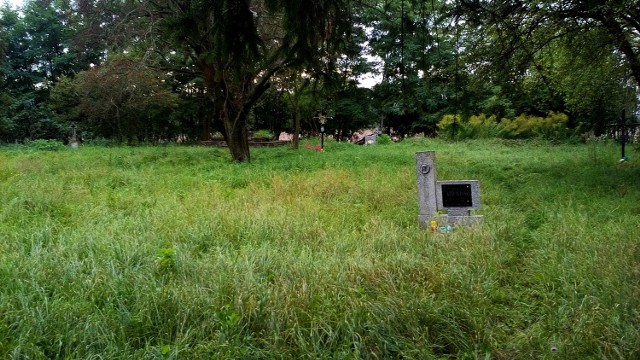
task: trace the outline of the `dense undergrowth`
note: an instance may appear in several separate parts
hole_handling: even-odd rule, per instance
[[[564,142],[577,141],[581,136],[575,136],[581,132],[580,126],[572,129],[568,127],[569,117],[563,113],[550,112],[544,117],[522,114],[512,119],[508,118],[499,118],[494,115],[487,116],[483,113],[465,118],[461,115],[450,114],[443,116],[437,125],[439,131],[439,135],[447,139],[459,140],[474,139],[540,139]]]
[[[383,146],[362,147],[328,142],[324,153],[307,150],[254,149],[252,164],[231,164],[226,150],[200,147],[134,147],[62,149],[54,152],[22,148],[0,150],[0,358],[20,359],[69,358],[138,359],[142,358],[347,359],[477,359],[631,359],[640,357],[640,196],[638,159],[620,164],[615,144],[553,145],[537,141],[475,141],[453,143],[424,139]],[[418,229],[414,152],[436,149],[439,179],[480,179],[484,225],[440,235]]]

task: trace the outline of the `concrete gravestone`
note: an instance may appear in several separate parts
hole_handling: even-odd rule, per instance
[[[454,181],[436,181],[437,210],[446,210],[449,214],[440,216],[441,219],[451,223],[461,223],[467,225],[471,225],[482,221],[482,215],[472,215],[470,211],[480,209],[480,186],[478,180],[458,180]]]
[[[481,224],[483,216],[479,215],[472,215],[470,211],[480,209],[480,186],[478,180],[437,181],[435,151],[426,151],[416,153],[416,171],[418,183],[419,213],[419,225],[424,228],[429,227],[432,220],[442,223],[467,225]],[[438,215],[439,210],[445,210],[448,214]]]
[[[425,228],[429,226],[429,222],[436,216],[437,212],[436,187],[435,151],[428,151],[424,152],[418,152],[416,155],[416,169],[418,189],[419,221],[420,226]]]
[[[375,145],[377,142],[377,135],[369,135],[365,136],[365,145]]]
[[[76,132],[77,127],[74,122],[71,125],[72,135],[71,140],[70,138],[69,144],[71,148],[76,149],[78,148],[78,142]]]

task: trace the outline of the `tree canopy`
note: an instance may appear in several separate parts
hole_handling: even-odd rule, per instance
[[[606,125],[637,114],[640,72],[640,6],[633,0],[508,1],[500,0],[417,1],[413,0],[151,0],[115,2],[104,0],[30,0],[20,9],[0,8],[0,142],[22,142],[40,138],[67,139],[71,123],[77,124],[85,138],[103,137],[126,142],[161,140],[205,140],[219,131],[227,142],[233,161],[250,161],[249,131],[267,127],[272,131],[318,131],[312,117],[324,112],[335,118],[325,128],[341,135],[364,127],[382,126],[386,131],[439,133],[438,124],[451,114],[466,119],[481,114],[512,122],[521,114],[543,118],[552,112],[568,114],[566,125],[580,132],[603,132]],[[382,80],[371,89],[358,88],[358,78],[376,75]]]

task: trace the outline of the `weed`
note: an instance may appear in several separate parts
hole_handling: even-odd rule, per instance
[[[64,144],[57,140],[38,139],[29,142],[28,147],[36,150],[43,151],[57,151],[64,148]]]
[[[161,274],[167,274],[175,271],[176,267],[176,252],[175,248],[171,247],[172,248],[164,248],[159,250],[158,255],[158,267]]]

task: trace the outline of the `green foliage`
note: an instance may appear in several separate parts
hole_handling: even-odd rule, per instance
[[[278,134],[284,130],[291,132],[291,116],[292,112],[286,99],[290,94],[284,91],[278,90],[273,87],[270,87],[252,109],[252,115],[250,123],[252,129],[267,129],[273,133]]]
[[[109,139],[102,137],[91,137],[85,141],[83,141],[83,146],[98,147],[104,148],[109,147],[114,147],[122,144],[121,143],[115,139]]]
[[[3,59],[0,63],[0,132],[0,141],[12,142],[17,141],[21,142],[37,139],[65,139],[68,134],[65,126],[61,126],[60,119],[68,108],[52,113],[49,101],[49,91],[60,77],[70,76],[88,67],[91,60],[97,60],[97,56],[93,57],[93,48],[82,41],[79,35],[81,24],[90,20],[79,20],[67,1],[29,1],[19,10],[13,10],[6,6],[0,9],[0,53]],[[104,50],[104,43],[100,45]]]
[[[254,138],[266,138],[270,139],[274,138],[274,134],[271,131],[262,129],[262,130],[255,131],[253,135]]]
[[[503,118],[498,121],[495,115],[488,117],[484,114],[474,115],[465,120],[459,115],[445,115],[438,124],[439,133],[446,138],[458,140],[463,139],[497,138],[512,139],[519,139],[538,138],[548,140],[565,140],[574,135],[573,131],[567,128],[568,118],[567,114],[551,112],[544,118],[535,116],[522,114],[514,119]]]
[[[62,123],[69,124],[73,122],[78,122],[82,120],[81,114],[79,108],[81,101],[81,96],[79,93],[78,83],[69,77],[62,76],[52,88],[49,95],[49,100],[48,104],[57,122]]]
[[[515,120],[517,114],[569,113],[569,127],[604,133],[606,125],[637,113],[640,58],[636,30],[640,12],[626,0],[585,7],[582,1],[566,0],[560,12],[552,1],[480,2],[375,0],[351,2],[340,0],[278,1],[212,0],[164,1],[28,1],[18,10],[0,7],[0,140],[4,143],[22,142],[40,138],[66,140],[70,121],[78,123],[83,134],[118,140],[178,139],[185,141],[205,140],[216,130],[235,135],[231,143],[241,142],[247,129],[268,129],[277,135],[282,130],[292,131],[301,120],[305,130],[317,131],[313,118],[321,109],[335,116],[326,129],[345,132],[382,123],[400,133],[423,132],[434,135],[439,121],[447,114],[460,114],[466,119],[475,114],[494,114],[499,126],[504,118],[517,122],[509,132],[493,125],[453,127],[447,136],[463,138],[493,137],[498,130],[506,137],[563,137],[561,129],[529,127],[530,119]],[[382,82],[372,90],[357,88],[357,79],[372,72],[382,76]],[[249,160],[249,150],[240,144],[231,153],[239,160]],[[122,58],[144,59],[147,66],[133,67]]]
[[[537,137],[550,140],[560,140],[565,139],[571,134],[567,127],[568,116],[564,114],[558,114],[551,112],[545,118],[527,115],[521,115],[512,120],[504,119],[501,123],[501,128],[503,131],[503,137],[508,138],[528,138]]]
[[[458,114],[455,115],[449,114],[443,116],[441,120],[438,122],[437,127],[440,134],[447,138],[452,139],[456,139],[464,124],[463,123],[462,116]]]
[[[158,53],[183,53],[190,54],[169,66],[181,72],[191,69],[201,75],[208,93],[206,98],[213,103],[215,120],[220,120],[225,130],[227,146],[234,161],[247,162],[251,159],[246,135],[249,124],[249,112],[270,86],[270,81],[276,73],[292,70],[316,76],[321,73],[330,73],[335,71],[333,58],[339,55],[343,35],[347,34],[353,25],[350,21],[348,4],[341,0],[273,1],[262,1],[255,3],[242,0],[204,1],[185,2],[170,0],[160,2],[146,1],[141,3],[143,13],[150,13],[155,25],[151,28],[157,32],[151,38],[164,38],[164,43],[154,42],[152,46],[162,44],[164,48]],[[147,24],[143,24],[144,29],[148,28]]]
[[[493,86],[490,90],[488,95],[480,104],[481,114],[487,113],[490,114],[494,114],[498,119],[505,118],[511,118],[515,116],[514,112],[513,105],[510,99],[502,93],[502,88],[499,86]],[[492,120],[495,122],[495,119]]]
[[[393,143],[391,138],[389,135],[385,134],[381,134],[377,136],[377,144],[380,145],[388,145]]]
[[[349,83],[333,94],[334,98],[331,104],[333,119],[327,125],[327,132],[331,132],[334,130],[350,130],[354,131],[363,128],[374,127],[379,120],[377,114],[378,109],[372,106],[372,93],[369,89],[357,88],[354,83]]]
[[[613,45],[605,45],[607,36],[599,31],[590,31],[568,40],[564,47],[557,51],[556,72],[559,82],[559,89],[564,94],[567,110],[575,114],[577,121],[586,125],[599,134],[604,133],[606,125],[619,122],[624,111],[628,117],[636,111],[638,104],[635,83],[629,81],[629,69],[619,65],[625,61],[620,53],[615,50]]]
[[[627,114],[636,113],[638,105],[636,87],[640,79],[640,54],[635,33],[639,9],[624,1],[606,1],[598,6],[587,6],[584,1],[570,0],[563,2],[563,11],[558,11],[556,3],[551,1],[520,1],[456,2],[456,13],[461,15],[469,33],[463,36],[469,43],[465,64],[473,70],[473,96],[479,100],[468,114],[482,112],[512,119],[515,114],[544,114],[552,111],[570,114],[575,126],[578,122],[599,135],[603,133],[607,124],[619,121],[624,110]],[[500,108],[513,109],[512,113],[503,113]]]
[[[62,80],[55,93],[69,94],[68,104],[76,107],[69,110],[85,121],[83,126],[92,130],[98,136],[130,142],[150,140],[169,136],[169,129],[174,128],[169,114],[178,106],[178,95],[170,91],[164,81],[166,75],[144,66],[138,60],[124,56],[113,58],[105,64],[79,74],[71,85]]]
[[[157,257],[159,272],[162,274],[166,274],[174,272],[176,268],[176,249],[172,247],[168,248],[163,248],[158,251],[158,259]]]
[[[39,139],[28,142],[28,147],[36,150],[43,151],[57,151],[65,148],[65,145],[60,141],[57,140]]]
[[[377,1],[375,7],[365,7],[361,9],[365,22],[373,25],[366,44],[368,52],[384,60],[373,62],[372,67],[382,75],[382,82],[373,89],[374,104],[378,117],[383,116],[385,125],[404,134],[411,132],[435,132],[437,120],[445,113],[461,111],[462,102],[469,98],[461,96],[464,85],[464,77],[456,60],[454,40],[459,27],[452,21],[446,20],[442,14],[446,12],[449,5],[443,1],[394,1]]]

